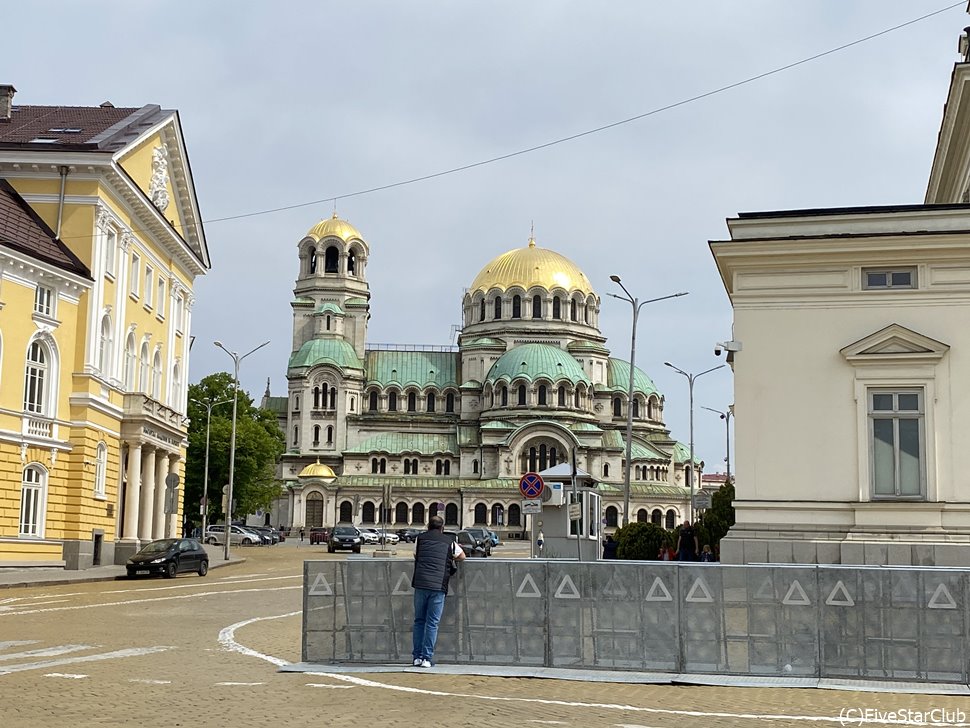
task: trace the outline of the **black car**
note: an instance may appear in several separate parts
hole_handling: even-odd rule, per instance
[[[473,535],[466,530],[461,530],[457,532],[447,531],[443,532],[455,539],[467,558],[484,558],[490,556],[490,549],[488,549],[475,539]]]
[[[328,553],[334,553],[337,549],[346,550],[351,550],[355,553],[360,553],[363,540],[358,529],[352,526],[338,526],[334,528],[329,537],[328,544]]]
[[[132,578],[142,574],[161,574],[168,578],[173,578],[180,572],[196,572],[201,576],[206,576],[209,565],[209,556],[202,544],[194,538],[177,538],[156,540],[146,545],[126,562],[127,577]]]
[[[470,527],[463,530],[486,552],[486,556],[491,555],[492,540],[488,529],[481,527]]]
[[[264,537],[265,541],[268,537],[268,542],[271,546],[280,542],[280,536],[277,530],[268,526],[250,526],[249,529],[256,532]]]
[[[405,528],[399,529],[396,532],[402,542],[414,542],[416,539],[423,531],[415,528]]]

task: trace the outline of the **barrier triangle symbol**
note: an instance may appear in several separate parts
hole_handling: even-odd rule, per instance
[[[538,598],[542,596],[531,574],[526,574],[516,592],[515,596],[523,598]],[[527,585],[532,591],[526,591]]]
[[[628,596],[628,591],[618,579],[615,573],[614,573],[609,580],[603,589],[602,593],[606,596],[620,597],[620,598]]]
[[[802,605],[806,606],[812,604],[799,580],[794,579],[781,603],[788,605]]]
[[[843,582],[839,580],[826,600],[826,605],[839,606],[855,606],[855,602],[849,594]],[[842,597],[837,597],[837,593],[841,593]]]
[[[484,576],[481,571],[476,571],[465,590],[469,592],[484,592],[488,590],[486,581]]]
[[[941,582],[934,592],[927,605],[928,608],[935,609],[956,609],[957,605],[946,585]]]
[[[397,582],[392,592],[393,595],[401,595],[414,594],[413,589],[410,584],[410,580],[406,572],[401,572]]]
[[[674,601],[669,591],[661,578],[657,576],[654,581],[645,598],[646,601]]]
[[[562,580],[554,595],[555,598],[568,599],[580,599],[580,594],[570,576],[568,574],[563,576]],[[570,591],[567,592],[567,586]]]
[[[334,594],[332,589],[324,574],[319,572],[308,590],[308,595],[313,596],[330,596]]]
[[[775,597],[773,586],[770,577],[766,577],[761,584],[755,594],[755,598],[773,600]]]
[[[712,602],[714,601],[708,588],[702,578],[698,577],[690,589],[685,599],[686,602]],[[696,594],[701,591],[700,595]]]

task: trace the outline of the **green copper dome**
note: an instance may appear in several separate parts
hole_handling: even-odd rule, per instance
[[[363,366],[354,349],[345,339],[331,338],[310,340],[302,346],[299,351],[291,355],[288,366],[290,369],[314,366],[318,364],[331,364],[341,368],[348,368],[363,369]]]
[[[557,347],[544,344],[524,344],[507,351],[489,370],[486,381],[491,382],[504,381],[508,382],[523,377],[531,382],[543,377],[555,382],[565,379],[575,384],[581,382],[590,384],[590,380],[577,361],[565,351]]]
[[[316,314],[325,314],[327,313],[340,314],[344,313],[340,306],[333,302],[326,302],[319,305],[314,312]]]
[[[630,372],[630,366],[629,362],[613,358],[609,358],[608,366],[607,388],[612,391],[628,392]],[[634,392],[649,396],[649,395],[658,393],[656,386],[647,374],[635,366],[634,371]]]

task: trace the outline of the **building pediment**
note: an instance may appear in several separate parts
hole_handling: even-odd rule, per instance
[[[845,359],[851,363],[880,363],[892,360],[911,361],[937,361],[943,357],[949,349],[949,345],[897,324],[893,324],[874,333],[843,348],[840,352]]]

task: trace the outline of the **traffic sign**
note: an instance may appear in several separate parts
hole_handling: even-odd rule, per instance
[[[527,515],[540,515],[542,512],[542,501],[537,499],[527,499],[522,501],[522,514]]]
[[[178,474],[173,472],[168,474],[165,479],[165,485],[169,488],[176,488],[180,482],[180,478]]]
[[[694,494],[693,504],[694,510],[705,510],[711,508],[711,495],[709,492],[701,491]]]
[[[540,497],[543,490],[543,481],[540,475],[536,473],[526,473],[521,477],[519,485],[521,494],[526,498],[533,499]]]
[[[580,520],[582,513],[582,503],[572,503],[568,505],[568,516],[570,520]]]

